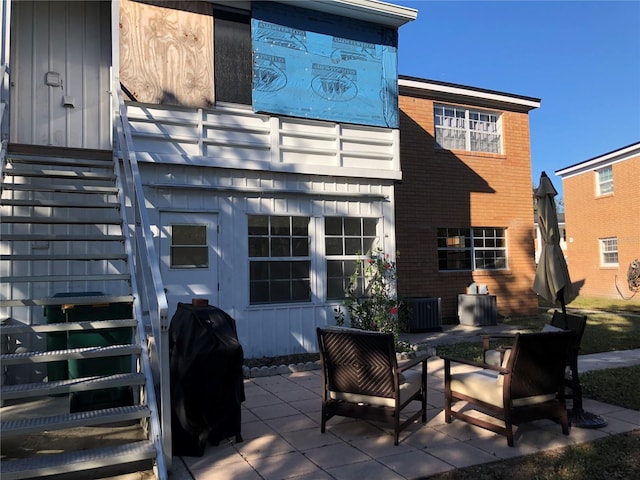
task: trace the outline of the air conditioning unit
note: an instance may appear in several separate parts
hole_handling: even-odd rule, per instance
[[[420,298],[414,297],[405,299],[408,309],[408,329],[410,333],[419,332],[442,331],[441,310],[441,297],[432,297]]]

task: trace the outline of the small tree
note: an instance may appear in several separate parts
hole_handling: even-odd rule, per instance
[[[350,278],[349,284],[345,292],[344,304],[347,310],[352,327],[367,330],[393,333],[396,346],[399,346],[399,334],[405,323],[406,310],[397,295],[396,284],[397,277],[396,264],[390,260],[390,256],[381,250],[376,250],[369,259],[357,259],[356,270]],[[336,308],[336,320],[338,325],[343,325],[345,320],[345,313],[342,308]],[[361,272],[364,276],[364,288],[360,287]]]

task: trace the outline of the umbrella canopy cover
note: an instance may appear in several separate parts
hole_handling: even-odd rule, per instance
[[[539,185],[535,193],[538,211],[538,223],[542,240],[540,257],[536,270],[533,286],[533,290],[543,298],[548,301],[556,304],[560,301],[563,306],[572,301],[577,295],[573,288],[564,256],[560,244],[560,237],[555,200],[557,192],[545,172],[542,172]]]

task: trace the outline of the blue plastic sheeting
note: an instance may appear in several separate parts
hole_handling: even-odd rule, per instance
[[[339,122],[398,128],[399,123],[397,97],[397,31],[383,26],[270,2],[254,3],[252,14],[253,82],[252,99],[254,111]]]

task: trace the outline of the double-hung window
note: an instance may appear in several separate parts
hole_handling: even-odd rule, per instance
[[[310,282],[311,266],[309,246],[309,217],[297,216],[273,216],[253,215],[248,217],[248,236],[250,271],[250,304],[262,304],[296,302],[309,302],[311,298]]]
[[[612,166],[610,165],[597,171],[598,191],[598,195],[603,195],[611,193],[614,191]]]
[[[501,116],[495,113],[446,105],[434,105],[435,136],[436,144],[439,148],[453,150],[462,150],[495,153],[501,153]]]
[[[438,228],[437,233],[438,264],[440,271],[467,270],[494,270],[507,268],[506,229],[497,227],[475,227],[471,228]]]
[[[349,285],[352,275],[357,271],[356,295],[364,295],[364,273],[362,268],[357,269],[358,261],[363,256],[369,256],[378,244],[377,227],[378,219],[374,218],[344,217],[325,217],[325,250],[327,266],[327,299],[341,299],[345,297],[345,290]]]
[[[601,265],[604,266],[618,266],[618,252],[617,237],[611,237],[607,238],[600,239]]]

